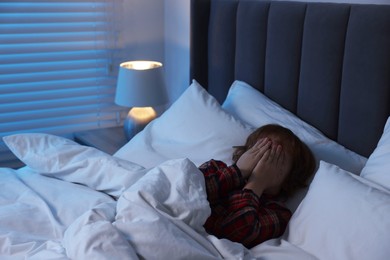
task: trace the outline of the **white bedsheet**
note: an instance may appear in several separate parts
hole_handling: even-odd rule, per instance
[[[4,168],[0,170],[0,259],[157,259],[286,259],[287,254],[291,259],[315,259],[306,253],[282,240],[272,240],[249,250],[239,244],[207,234],[202,227],[210,212],[204,186],[204,178],[195,165],[187,159],[170,160],[148,171],[135,170],[129,174],[142,174],[142,178],[134,178],[135,182],[124,191],[117,202],[107,195],[84,186],[36,174],[26,168],[16,171]]]

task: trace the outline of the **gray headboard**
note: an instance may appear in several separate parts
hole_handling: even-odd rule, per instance
[[[387,118],[390,114],[390,5],[374,5],[269,1],[231,0],[191,0],[191,77],[198,81],[222,103],[232,82],[236,79],[247,82],[281,105],[320,130],[326,135],[359,154],[368,156],[376,146]]]

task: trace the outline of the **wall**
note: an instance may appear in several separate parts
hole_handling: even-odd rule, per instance
[[[164,57],[164,0],[123,0],[123,5],[122,24],[124,33],[121,39],[121,44],[124,49],[121,55],[124,60],[141,59],[149,59],[163,61]]]
[[[177,99],[180,95],[189,85],[189,47],[190,5],[190,0],[165,0],[165,55],[166,73],[167,85],[168,83],[171,102]]]

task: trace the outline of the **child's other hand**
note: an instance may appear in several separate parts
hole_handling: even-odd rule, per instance
[[[261,188],[265,192],[270,194],[275,195],[279,192],[281,185],[288,174],[291,168],[291,163],[283,150],[281,145],[272,145],[272,148],[266,151],[261,159],[257,164],[254,169],[250,181],[253,179]]]

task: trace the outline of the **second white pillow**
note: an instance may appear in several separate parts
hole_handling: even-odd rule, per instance
[[[360,177],[343,170],[336,166],[322,161],[313,181],[310,186],[308,193],[291,219],[287,231],[287,241],[301,248],[320,259],[352,259],[356,260],[375,259],[387,259],[390,254],[388,243],[390,239],[390,208],[390,194],[380,187]]]
[[[304,142],[309,146],[318,161],[323,160],[339,166],[344,169],[354,173],[359,174],[365,164],[367,159],[347,149],[336,142],[331,140],[325,136],[318,130],[268,98],[262,93],[246,83],[241,81],[235,81],[230,88],[228,95],[222,106],[225,110],[244,122],[254,127],[259,127],[266,124],[279,124],[291,130]]]
[[[379,141],[377,146],[373,152],[368,159],[366,164],[361,173],[361,176],[381,185],[385,187],[390,190],[390,118],[388,118],[387,122],[384,129],[383,133]]]

